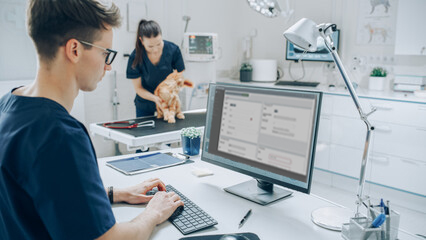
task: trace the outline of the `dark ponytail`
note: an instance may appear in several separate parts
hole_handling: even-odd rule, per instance
[[[139,38],[139,37],[143,39],[145,37],[149,38],[153,37],[157,37],[157,36],[162,34],[161,31],[160,25],[156,22],[152,20],[148,21],[148,20],[143,19],[139,22],[138,29],[136,39],[136,44],[135,51],[136,49],[135,58],[132,64],[132,68],[136,68],[136,66],[142,63],[142,54],[145,49],[144,48]]]

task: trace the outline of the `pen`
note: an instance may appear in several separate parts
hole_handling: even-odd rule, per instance
[[[183,156],[187,159],[190,159],[190,156],[182,153],[176,153]]]
[[[241,220],[239,224],[239,228],[241,228],[244,224],[250,215],[251,215],[252,209],[250,209],[245,215],[242,220]]]

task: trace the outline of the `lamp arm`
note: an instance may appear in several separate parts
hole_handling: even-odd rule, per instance
[[[365,114],[359,101],[359,99],[347,74],[342,63],[338,54],[334,47],[330,37],[324,35],[320,33],[320,36],[324,39],[326,47],[327,47],[331,54],[342,76],[346,86],[348,89],[354,103],[359,113],[361,120],[363,120],[367,128],[367,131],[362,160],[359,181],[357,197],[357,202],[356,200],[357,208],[356,215],[359,216],[359,209],[363,201],[364,201],[363,192],[365,181],[366,168],[367,164],[369,151],[370,141],[374,128],[367,119],[369,115],[376,111],[374,108],[369,114]]]

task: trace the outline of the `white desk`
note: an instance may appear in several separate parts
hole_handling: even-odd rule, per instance
[[[263,240],[288,239],[328,239],[341,239],[340,233],[324,229],[314,224],[311,220],[311,211],[321,207],[333,205],[331,203],[320,198],[294,191],[293,195],[287,199],[281,200],[266,206],[262,206],[225,192],[223,188],[251,179],[251,177],[201,161],[199,156],[191,158],[196,162],[131,176],[127,176],[105,165],[106,161],[124,157],[116,157],[102,158],[98,160],[101,176],[105,186],[127,187],[153,177],[159,177],[162,181],[175,187],[219,222],[216,226],[186,236],[207,235],[241,232],[254,232]],[[145,205],[113,204],[113,211],[117,222],[130,221],[145,209]],[[166,221],[155,229],[151,239],[158,240],[178,239],[184,237],[170,222]],[[214,172],[213,176],[198,178],[190,173],[193,167],[201,167],[208,168]],[[252,214],[243,227],[238,229],[239,222],[249,209],[252,209]],[[420,239],[400,231],[399,239]],[[181,152],[181,149],[163,150],[164,151]]]

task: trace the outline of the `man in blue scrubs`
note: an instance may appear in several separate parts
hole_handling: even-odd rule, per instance
[[[156,104],[160,107],[161,99],[153,94],[158,85],[174,70],[181,72],[185,70],[184,62],[179,47],[173,43],[162,39],[161,29],[158,23],[154,21],[141,20],[138,26],[136,44],[135,50],[131,54],[129,58],[126,73],[128,79],[132,79],[136,95],[134,102],[136,107],[136,117],[150,116],[154,115],[156,108]]]
[[[147,239],[157,224],[165,221],[182,202],[175,193],[159,192],[152,197],[144,195],[154,187],[165,190],[164,183],[157,179],[150,179],[138,185],[124,189],[105,189],[100,177],[94,149],[84,125],[68,114],[79,91],[93,91],[107,70],[109,71],[116,52],[111,50],[113,35],[112,28],[119,26],[121,17],[117,7],[111,1],[87,0],[29,0],[28,23],[29,34],[35,43],[39,59],[39,67],[35,81],[30,85],[13,89],[0,99],[0,239]],[[133,204],[148,203],[146,209],[130,223],[116,223],[110,204],[115,202],[125,202]]]

